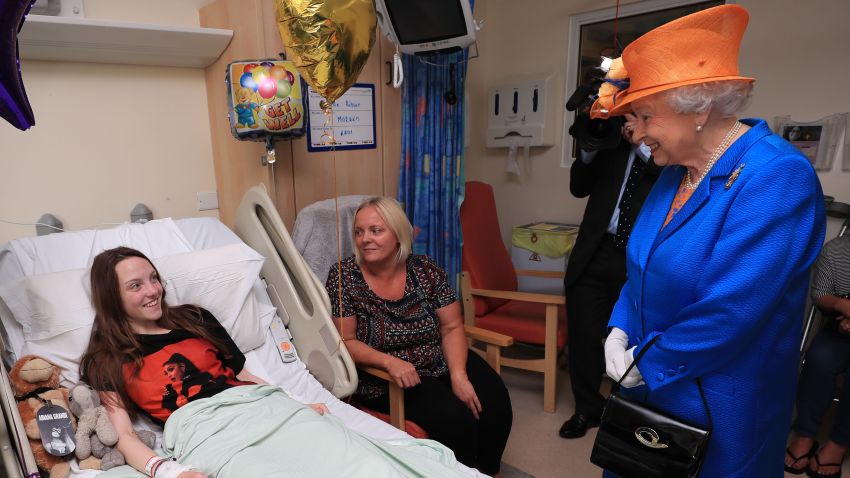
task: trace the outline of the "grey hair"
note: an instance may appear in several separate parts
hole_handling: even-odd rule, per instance
[[[748,104],[752,94],[753,86],[752,82],[739,80],[725,80],[719,81],[687,85],[671,89],[666,92],[666,96],[669,106],[679,114],[702,113],[712,108],[722,117],[737,116]]]

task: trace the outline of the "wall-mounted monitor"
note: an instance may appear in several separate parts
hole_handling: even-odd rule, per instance
[[[411,54],[426,54],[455,51],[468,47],[475,41],[475,26],[469,0],[376,0],[377,15],[379,25],[388,38],[398,45],[401,52]]]

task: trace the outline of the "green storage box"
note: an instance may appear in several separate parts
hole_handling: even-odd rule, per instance
[[[514,227],[512,231],[512,238],[511,257],[515,269],[520,270],[545,271],[564,274],[568,259],[578,233],[578,226],[574,225],[550,222],[537,222]],[[546,277],[526,276],[518,275],[518,288],[521,291],[563,295],[563,279],[559,277]]]

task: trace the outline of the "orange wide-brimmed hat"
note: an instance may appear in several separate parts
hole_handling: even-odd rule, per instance
[[[612,68],[606,78],[616,81],[606,81],[600,89],[599,96],[591,108],[590,115],[594,118],[604,118],[621,115],[630,111],[630,105],[633,101],[659,92],[686,85],[726,80],[743,80],[753,82],[753,78],[739,76],[738,63],[738,54],[741,41],[748,22],[749,15],[743,7],[736,5],[721,5],[679,18],[648,32],[635,40],[622,53],[622,67]],[[628,77],[628,87],[622,90],[617,87],[624,77]]]

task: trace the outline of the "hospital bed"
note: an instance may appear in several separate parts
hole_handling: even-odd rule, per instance
[[[273,204],[264,190],[257,186],[244,195],[232,232],[215,218],[164,219],[142,224],[126,224],[111,229],[68,232],[13,240],[0,247],[0,309],[3,368],[0,390],[4,419],[0,426],[0,445],[6,477],[26,477],[37,471],[8,382],[7,371],[17,358],[26,354],[38,354],[62,366],[62,385],[70,387],[80,379],[76,367],[87,342],[93,317],[88,297],[88,269],[94,257],[103,250],[123,244],[141,250],[153,260],[165,281],[166,298],[172,304],[194,302],[212,311],[226,327],[246,357],[246,368],[256,375],[278,385],[292,397],[305,403],[326,402],[331,412],[352,429],[379,439],[410,438],[407,434],[339,400],[353,393],[358,381],[354,364],[330,319],[330,305],[324,288],[298,253]],[[79,469],[72,460],[72,478],[90,478],[100,472]],[[281,345],[290,334],[296,355],[281,353]],[[140,418],[134,426],[161,431],[151,423]],[[458,469],[469,476],[485,476],[458,463]]]

